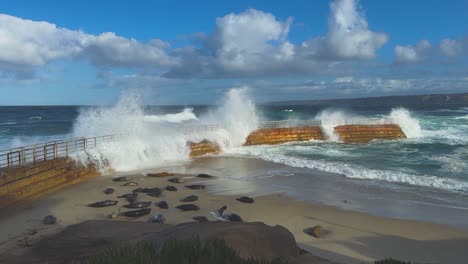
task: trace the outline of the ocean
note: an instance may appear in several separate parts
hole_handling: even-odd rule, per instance
[[[96,159],[105,158],[117,171],[129,171],[189,162],[186,142],[207,138],[221,144],[224,152],[221,156],[224,160],[221,167],[226,167],[226,158],[238,158],[262,161],[266,164],[275,164],[275,168],[251,171],[252,175],[239,175],[235,173],[228,178],[245,183],[269,180],[265,192],[274,192],[276,185],[278,190],[285,191],[302,199],[308,199],[340,206],[342,200],[354,199],[362,201],[350,208],[388,216],[421,219],[422,212],[410,214],[417,211],[414,204],[431,206],[435,217],[437,210],[452,210],[456,216],[455,225],[468,215],[468,106],[394,107],[348,107],[344,109],[336,105],[325,106],[291,105],[254,105],[245,95],[243,91],[233,91],[217,106],[142,106],[137,96],[123,96],[116,105],[107,107],[73,106],[0,106],[0,150],[8,148],[81,136],[95,136],[120,133],[129,133],[129,137],[96,150]],[[320,120],[329,139],[325,141],[314,141],[267,146],[241,147],[241,141],[263,120]],[[395,120],[409,138],[395,141],[373,141],[368,144],[344,144],[334,137],[331,126],[368,119],[389,119]],[[219,131],[200,131],[194,135],[175,135],[173,129],[181,125],[195,126],[200,124],[219,124],[226,129]],[[375,202],[381,193],[391,193],[392,198],[397,200],[401,211],[401,202],[406,201],[407,209],[403,214],[394,208],[382,208],[382,203]],[[372,210],[362,205],[365,199],[374,206]],[[236,166],[229,170],[218,170],[218,173],[236,172]],[[327,189],[336,196],[319,195]],[[354,195],[345,190],[351,183]],[[440,218],[438,222],[451,222]],[[307,190],[304,186],[315,186]],[[317,176],[308,178],[309,173]],[[412,200],[412,205],[408,205],[408,200]]]

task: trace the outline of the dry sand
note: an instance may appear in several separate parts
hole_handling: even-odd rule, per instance
[[[175,185],[179,190],[175,192],[165,191],[162,197],[156,198],[141,194],[141,199],[156,202],[163,200],[169,202],[170,210],[159,209],[153,203],[151,216],[161,212],[170,224],[174,224],[192,221],[192,217],[200,215],[215,220],[209,213],[224,205],[228,207],[227,212],[234,212],[242,216],[245,221],[260,221],[270,225],[282,225],[293,233],[300,247],[318,256],[344,263],[362,263],[390,257],[422,263],[468,263],[468,231],[445,226],[420,222],[385,218],[344,210],[334,207],[302,202],[280,194],[259,197],[255,197],[255,204],[246,204],[236,201],[237,197],[212,195],[203,190],[190,190],[182,186],[196,182],[209,184],[210,180],[192,178],[181,184],[174,184],[167,181],[170,177],[162,178],[153,178],[142,175],[131,175],[140,187],[164,187],[168,185]],[[3,210],[0,215],[0,254],[21,254],[42,237],[56,233],[65,227],[85,220],[108,219],[108,215],[120,209],[122,211],[129,210],[122,207],[127,202],[123,199],[116,199],[118,195],[129,193],[137,187],[123,187],[121,182],[112,182],[112,176],[103,176],[84,183],[67,188],[35,202],[27,204],[22,204]],[[194,203],[200,206],[200,212],[181,212],[173,207],[180,204],[179,199],[195,193],[200,199]],[[321,224],[327,231],[327,235],[319,239],[304,234],[302,229]],[[118,206],[102,208],[90,208],[87,204],[106,199],[119,200]],[[50,226],[42,224],[43,217],[51,213],[59,219],[58,224]],[[107,196],[102,191],[109,187],[115,188],[116,192]],[[131,221],[147,221],[150,216],[145,216]],[[187,177],[185,174],[178,177]]]

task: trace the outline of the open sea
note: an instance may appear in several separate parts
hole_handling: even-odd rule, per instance
[[[161,126],[192,125],[214,123],[220,123],[229,128],[222,132],[207,131],[191,137],[196,141],[205,137],[225,145],[220,160],[203,163],[218,173],[226,173],[228,179],[239,182],[240,186],[249,186],[254,182],[262,182],[259,188],[266,192],[282,191],[299,198],[387,216],[424,220],[467,227],[468,213],[468,106],[411,108],[364,107],[340,109],[336,106],[321,107],[302,105],[269,105],[255,106],[235,93],[219,106],[141,106],[130,100],[122,100],[114,106],[105,107],[55,106],[42,106],[0,107],[0,149],[4,149],[67,138],[82,136],[92,136],[128,132],[134,135],[120,143],[100,150],[99,155],[109,160],[112,167],[122,171],[130,171],[188,161],[188,154],[185,143],[189,136],[167,135],[158,135]],[[254,128],[259,120],[321,120],[329,140],[285,144],[273,146],[240,147],[239,142]],[[334,138],[328,127],[335,125],[369,118],[378,119],[393,118],[401,127],[409,138],[395,141],[374,141],[368,144],[345,144]],[[236,172],[243,163],[234,162],[227,164],[231,158],[255,160],[264,164],[263,169],[242,170],[242,175]],[[344,199],[355,203],[341,204]]]

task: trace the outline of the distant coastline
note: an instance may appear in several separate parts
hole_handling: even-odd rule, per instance
[[[371,97],[359,98],[337,99],[309,100],[295,100],[271,102],[265,105],[298,105],[321,106],[329,106],[338,105],[341,107],[356,107],[358,108],[362,106],[369,107],[380,107],[384,106],[391,107],[397,107],[401,106],[406,107],[410,106],[413,107],[442,106],[461,106],[468,105],[468,93],[459,93],[455,94],[437,94],[415,95],[393,96]]]

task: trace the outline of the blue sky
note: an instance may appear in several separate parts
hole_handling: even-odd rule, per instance
[[[214,103],[229,87],[248,86],[256,101],[335,98],[408,94],[468,92],[468,1],[356,1],[350,0],[312,1],[231,1],[224,3],[217,1],[42,1],[6,0],[0,2],[0,105],[99,104],[112,104],[124,89],[137,89],[143,93],[147,104],[183,104]]]

